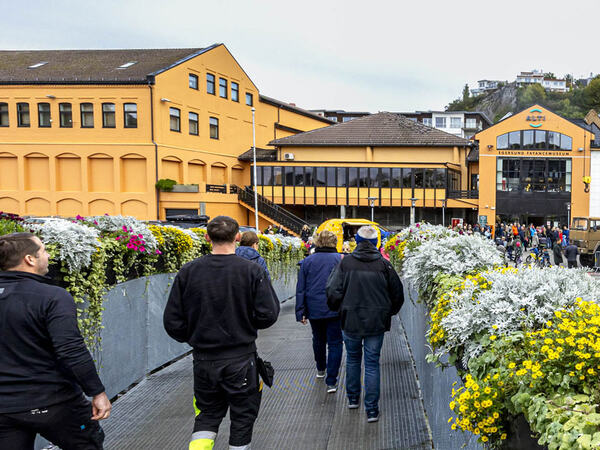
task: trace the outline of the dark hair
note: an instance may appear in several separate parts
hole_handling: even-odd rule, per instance
[[[235,241],[235,238],[239,230],[239,226],[236,220],[227,216],[217,216],[208,223],[207,228],[207,233],[213,243],[218,244],[227,243],[231,243]]]
[[[26,255],[30,255],[37,256],[37,254],[41,248],[33,239],[35,235],[28,232],[21,232],[0,236],[0,270],[6,271],[15,267],[18,266]]]
[[[247,246],[249,247],[259,242],[259,239],[256,233],[252,231],[245,231],[242,235],[241,237],[240,246]]]

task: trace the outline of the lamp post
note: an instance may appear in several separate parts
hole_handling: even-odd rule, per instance
[[[441,201],[442,205],[442,226],[445,227],[445,215],[446,199],[442,199]]]
[[[368,197],[369,203],[370,201],[371,215],[371,221],[374,222],[374,210],[375,200],[379,199],[377,198],[379,197]]]
[[[569,202],[566,203],[568,217],[567,228],[569,229],[571,228],[570,223],[570,217],[571,203]]]
[[[252,146],[253,152],[253,182],[254,198],[255,220],[255,226],[256,232],[259,232],[259,226],[258,205],[257,182],[257,168],[256,151],[255,128],[255,108],[253,107],[251,108],[252,114],[252,130],[253,142]]]
[[[410,220],[410,224],[411,226],[415,224],[415,209],[416,203],[418,199],[416,198],[410,198],[411,202]]]

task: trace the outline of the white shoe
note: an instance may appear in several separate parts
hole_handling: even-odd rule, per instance
[[[325,378],[326,374],[326,371],[317,371],[316,378]]]

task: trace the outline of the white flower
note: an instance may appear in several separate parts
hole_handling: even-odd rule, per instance
[[[105,231],[110,233],[118,231],[123,231],[123,227],[125,227],[133,233],[142,235],[145,242],[145,246],[149,252],[153,252],[159,247],[156,239],[145,223],[130,216],[110,216],[104,215],[102,216],[92,216],[85,218],[86,222],[96,224],[101,231]]]

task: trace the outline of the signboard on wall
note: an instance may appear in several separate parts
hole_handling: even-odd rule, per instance
[[[479,215],[479,217],[478,221],[480,226],[483,227],[487,225],[487,216],[485,215]]]

